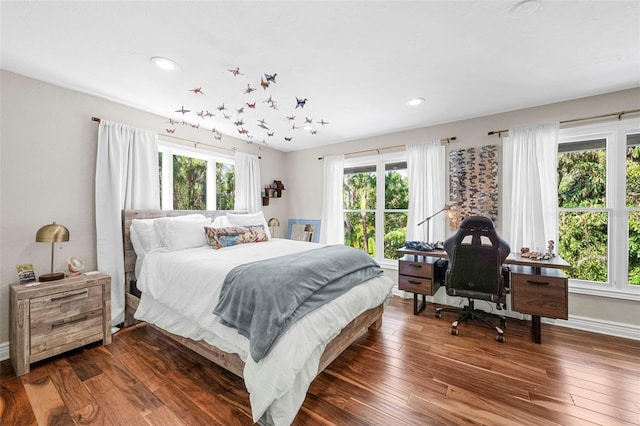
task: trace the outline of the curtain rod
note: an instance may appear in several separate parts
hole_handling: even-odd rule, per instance
[[[345,156],[365,153],[374,152],[380,154],[380,151],[392,150],[400,148],[406,147],[406,145],[396,145],[392,146],[364,150],[346,153],[344,154]],[[440,139],[440,142],[444,142],[449,143],[457,140],[456,136]],[[320,157],[318,157],[318,161],[324,159],[324,155]]]
[[[587,117],[572,119],[561,121],[558,123],[563,124],[591,120],[610,117],[617,116],[620,121],[623,115],[628,114],[636,113],[640,112],[640,109],[635,109],[633,110],[623,111]],[[506,130],[501,130],[489,131],[488,134],[490,136],[496,134],[501,138],[502,133],[508,133],[508,129]]]
[[[235,153],[236,148],[226,148],[215,145],[210,144],[193,140],[172,135],[168,134],[162,134],[162,136],[179,140],[192,143],[193,143],[195,148],[198,145],[202,145],[210,147],[216,149],[225,151],[229,151]],[[91,117],[92,121],[100,123],[102,118],[95,117]],[[257,157],[260,159],[263,157],[259,156]]]

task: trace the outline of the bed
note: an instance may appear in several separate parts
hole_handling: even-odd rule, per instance
[[[286,425],[291,423],[303,402],[310,382],[366,330],[380,328],[384,305],[390,296],[393,282],[383,275],[370,279],[303,317],[286,331],[263,359],[255,361],[249,353],[249,340],[230,327],[225,326],[215,315],[202,311],[199,306],[208,306],[219,298],[218,281],[204,264],[217,263],[225,274],[234,266],[258,260],[268,262],[270,258],[323,248],[318,244],[273,238],[268,241],[251,244],[241,244],[214,250],[206,246],[172,250],[164,248],[152,250],[139,260],[134,247],[137,231],[131,236],[131,226],[135,219],[137,224],[156,218],[203,214],[208,220],[223,219],[230,211],[196,211],[125,210],[122,214],[125,267],[125,327],[143,320],[168,336],[243,379],[249,393],[254,420],[262,424]],[[234,211],[229,216],[240,217]],[[160,284],[168,280],[170,284]]]

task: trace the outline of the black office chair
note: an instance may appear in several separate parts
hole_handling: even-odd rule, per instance
[[[500,315],[474,308],[474,300],[483,300],[496,303],[496,309],[501,310],[506,307],[505,303],[509,285],[509,269],[502,264],[510,252],[509,245],[497,235],[492,221],[486,217],[478,216],[472,216],[463,220],[458,231],[444,242],[444,248],[449,257],[449,262],[445,277],[446,291],[448,295],[468,298],[468,305],[462,308],[446,307],[436,309],[436,318],[441,318],[443,312],[456,312],[461,315],[452,325],[451,334],[458,335],[458,324],[473,318],[482,322],[497,332],[496,338],[497,342],[504,342],[504,329],[506,325],[506,316]],[[500,327],[494,325],[486,318],[495,318],[500,320]]]

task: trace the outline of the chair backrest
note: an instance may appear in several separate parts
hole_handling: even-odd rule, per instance
[[[447,269],[445,281],[447,294],[451,295],[498,302],[505,302],[504,287],[504,282],[502,274],[502,265],[510,251],[508,244],[499,237],[491,220],[481,216],[472,216],[463,220],[457,232],[445,241],[444,248],[449,257],[449,264]]]

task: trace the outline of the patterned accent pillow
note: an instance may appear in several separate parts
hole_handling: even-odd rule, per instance
[[[268,241],[268,236],[263,225],[252,226],[240,227],[241,226],[217,228],[204,227],[207,238],[209,247],[215,249],[232,246],[239,244],[257,242]]]

